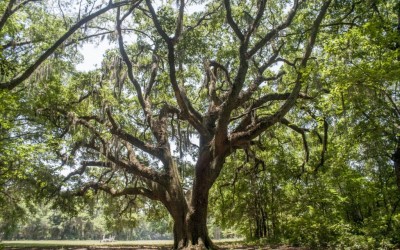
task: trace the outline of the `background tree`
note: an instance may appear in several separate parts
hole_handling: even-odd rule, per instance
[[[47,153],[54,150],[55,138],[43,138],[42,135],[48,131],[44,126],[34,122],[27,114],[31,114],[29,107],[25,107],[26,101],[30,97],[23,97],[20,92],[16,93],[4,92],[0,93],[1,100],[0,111],[2,115],[0,119],[0,208],[2,212],[0,216],[0,228],[2,233],[1,237],[8,237],[16,227],[20,221],[23,221],[30,207],[42,197],[46,197],[47,190],[51,190],[54,184],[60,181],[57,177],[59,168],[48,164],[55,163],[53,154]]]
[[[56,183],[56,175],[60,175],[59,168],[60,164],[54,160],[56,156],[54,152],[58,150],[59,141],[48,129],[49,122],[38,119],[34,94],[48,98],[54,98],[60,89],[55,86],[56,79],[61,76],[60,71],[67,74],[79,60],[77,56],[78,41],[87,41],[96,36],[109,34],[112,32],[102,32],[98,33],[98,29],[89,30],[83,26],[96,17],[113,8],[128,3],[124,2],[108,5],[103,3],[82,1],[78,2],[68,1],[68,4],[79,6],[77,13],[72,9],[66,9],[67,4],[60,1],[30,0],[23,1],[9,0],[0,2],[0,90],[0,152],[0,191],[1,207],[0,226],[5,238],[13,231],[18,223],[23,220],[29,209],[38,198],[47,196],[52,184]],[[38,91],[32,91],[37,82],[46,82],[45,87]],[[53,189],[49,194],[55,194]]]
[[[392,160],[394,167],[394,176],[399,187],[399,182],[398,153],[399,103],[398,96],[399,46],[399,3],[395,1],[382,2],[378,1],[365,6],[362,10],[367,21],[355,23],[351,30],[338,39],[332,39],[326,52],[326,57],[336,58],[327,62],[326,67],[329,76],[335,85],[333,95],[341,104],[338,112],[342,112],[342,122],[346,121],[349,126],[355,126],[358,135],[363,138],[362,143],[373,158],[384,157],[387,161]],[[389,148],[390,151],[382,152]]]

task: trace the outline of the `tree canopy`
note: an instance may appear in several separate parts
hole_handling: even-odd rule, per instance
[[[395,1],[280,1],[153,1],[149,0],[97,1],[7,0],[0,3],[0,78],[1,112],[0,199],[12,201],[1,208],[17,217],[23,212],[22,200],[27,204],[41,199],[52,200],[56,207],[72,213],[84,204],[92,206],[99,197],[113,197],[108,208],[122,214],[132,207],[146,206],[149,199],[162,205],[173,221],[174,249],[181,249],[194,246],[210,249],[215,248],[207,230],[207,219],[211,216],[227,227],[235,227],[250,237],[317,246],[332,244],[360,229],[367,236],[385,235],[395,244],[399,243],[393,233],[399,226],[400,161],[398,88],[400,35],[400,4]],[[82,59],[78,48],[85,43],[97,43],[105,39],[114,47],[105,53],[97,69],[85,72],[77,66]],[[363,222],[386,228],[371,232],[372,227],[362,227]],[[11,210],[9,204],[21,204],[21,210]],[[2,225],[12,229],[5,217],[0,217]],[[19,196],[22,188],[30,190]],[[240,226],[235,221],[245,217]]]

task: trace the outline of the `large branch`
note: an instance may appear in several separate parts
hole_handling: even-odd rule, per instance
[[[122,57],[124,61],[127,66],[128,75],[129,79],[134,86],[135,90],[136,90],[138,99],[140,104],[146,115],[146,119],[151,119],[151,114],[150,109],[145,101],[143,97],[142,91],[139,83],[134,76],[133,71],[133,66],[126,52],[124,45],[122,33],[121,28],[122,21],[126,18],[128,14],[132,12],[134,8],[134,5],[126,14],[121,20],[120,17],[120,8],[117,9],[117,24],[116,26],[118,34],[118,38],[119,50]]]
[[[98,161],[84,161],[83,163],[82,161],[81,167],[74,171],[70,173],[64,178],[62,182],[66,182],[68,180],[72,177],[78,175],[83,175],[88,167],[101,167],[112,168],[112,163],[108,162]]]
[[[79,117],[73,112],[69,112],[59,108],[54,108],[54,110],[58,112],[64,116],[66,118],[67,118],[70,124],[69,126],[74,125],[81,125],[85,127],[105,145],[107,141],[103,138],[101,133],[97,130],[95,126],[93,126],[89,121],[94,120],[99,123],[103,123],[105,121],[102,121],[99,117],[95,116],[89,116]]]
[[[254,119],[251,119],[252,114],[258,109],[261,109],[265,103],[275,101],[283,101],[287,100],[290,96],[291,93],[272,93],[274,94],[269,94],[265,95],[258,99],[251,105],[247,109],[244,113],[244,114],[238,117],[233,118],[232,120],[236,120],[241,118],[244,117],[236,128],[234,129],[233,134],[238,133],[240,133],[248,130],[251,125],[254,125]],[[299,93],[299,94],[298,98],[305,99],[311,99],[313,98],[303,93]]]
[[[258,99],[253,103],[252,108],[258,108],[264,104],[271,101],[284,101],[289,99],[290,97],[291,99],[291,93],[274,93],[272,94],[267,94]],[[302,99],[309,100],[313,99],[313,97],[306,95],[308,94],[303,93],[299,93],[297,97]]]
[[[106,110],[109,121],[110,120],[112,127],[110,130],[111,133],[121,139],[129,143],[143,151],[161,160],[162,160],[162,154],[160,149],[151,145],[148,144],[136,137],[132,135],[127,132],[122,128],[119,125],[112,116],[110,108],[107,108]]]
[[[158,148],[143,142],[143,141],[132,135],[128,133],[124,130],[121,128],[114,128],[109,131],[114,135],[115,135],[119,138],[129,143],[143,151],[159,159],[162,159],[162,154],[160,149]]]
[[[160,175],[156,172],[134,160],[130,164],[126,162],[119,161],[117,157],[111,156],[108,151],[109,146],[107,140],[103,138],[101,133],[91,124],[89,123],[87,119],[76,116],[74,113],[65,111],[58,109],[58,111],[69,118],[73,124],[79,124],[89,129],[94,136],[102,142],[102,148],[95,147],[92,145],[89,147],[105,155],[108,159],[116,164],[125,168],[132,171],[132,166],[138,170],[134,170],[135,173],[142,172],[144,177],[155,181],[155,179],[160,180]],[[110,128],[110,133],[116,136],[120,139],[129,143],[135,147],[159,159],[164,161],[162,151],[158,148],[143,142],[143,141],[132,135],[123,130],[115,121],[112,116],[109,107],[106,111],[112,126],[111,130]],[[97,119],[94,120],[98,121]]]
[[[159,60],[158,56],[154,50],[152,57],[152,63],[150,77],[147,86],[145,90],[145,99],[149,98],[153,87],[156,82],[157,73],[159,66]]]
[[[33,72],[48,58],[55,52],[58,47],[59,47],[72,35],[83,25],[88,22],[100,15],[112,9],[126,5],[127,5],[133,2],[129,0],[128,1],[124,1],[113,3],[111,3],[104,8],[99,10],[93,14],[89,15],[82,19],[74,25],[63,35],[49,48],[30,66],[21,74],[15,77],[11,80],[7,82],[0,83],[0,89],[7,89],[12,90],[20,84],[25,80],[30,77]]]
[[[247,59],[245,59],[245,46],[242,44],[240,47],[240,62],[238,71],[233,83],[232,87],[229,93],[227,100],[225,100],[221,106],[220,113],[219,111],[218,117],[215,136],[216,150],[220,152],[225,149],[226,145],[226,141],[228,134],[228,125],[230,121],[230,117],[233,109],[235,108],[238,97],[243,87],[244,82],[248,71],[249,65]]]
[[[136,182],[134,185],[129,185],[126,182],[124,188],[118,189],[109,186],[109,181],[104,182],[100,179],[96,181],[90,181],[84,184],[74,191],[65,193],[65,194],[75,196],[82,196],[86,194],[89,190],[102,191],[114,197],[125,196],[135,196],[140,195],[148,198],[154,200],[160,201],[165,204],[169,203],[168,202],[168,195],[167,190],[163,186],[158,184],[151,181],[145,181],[146,187],[142,186],[138,186]]]
[[[218,115],[218,119],[216,129],[215,139],[216,150],[220,152],[226,148],[226,143],[228,136],[228,125],[230,121],[231,112],[238,106],[238,100],[242,90],[247,74],[249,68],[249,64],[248,60],[252,57],[249,54],[248,49],[251,36],[259,25],[263,16],[266,4],[266,1],[261,1],[259,4],[257,13],[255,18],[245,36],[243,34],[237,24],[233,19],[231,11],[230,0],[225,0],[224,2],[226,10],[226,15],[227,21],[240,41],[239,54],[239,67],[229,93],[225,98]],[[265,45],[266,44],[260,44],[260,48]]]
[[[153,54],[153,61],[151,74],[148,87],[145,91],[145,96],[143,96],[141,88],[138,81],[135,78],[133,74],[133,67],[124,47],[121,26],[122,21],[127,17],[130,12],[134,10],[134,6],[120,19],[120,7],[117,11],[117,25],[119,48],[123,59],[127,66],[128,74],[129,79],[134,86],[141,106],[146,116],[146,120],[153,134],[156,138],[160,146],[163,145],[169,144],[168,140],[164,138],[168,129],[161,125],[166,121],[155,121],[153,118],[153,113],[151,108],[151,104],[149,100],[150,92],[155,81],[157,74],[158,63],[156,58]],[[133,145],[165,162],[167,162],[164,156],[169,155],[158,148],[146,144],[142,141],[123,130],[115,121],[112,116],[110,109],[107,109],[108,116],[113,126],[111,132],[120,138],[129,142]],[[169,145],[163,149],[165,150],[169,150]]]
[[[10,0],[0,20],[0,31],[1,31],[6,22],[8,18],[12,15],[13,11],[12,9],[14,4],[15,4],[16,0]]]
[[[154,9],[152,5],[151,0],[146,0],[146,3],[147,5],[156,29],[159,34],[160,34],[163,39],[167,44],[172,43],[172,40],[167,34],[162,27],[160,22]]]
[[[259,3],[258,10],[255,18],[246,34],[246,39],[249,40],[251,35],[252,35],[255,30],[259,27],[260,23],[265,11],[266,5],[267,0],[261,0]]]
[[[92,38],[114,33],[116,31],[112,30],[106,30],[106,31],[89,35],[84,36],[77,38],[71,39],[70,41],[66,41],[64,44],[64,48],[68,47],[82,41],[88,40]],[[5,50],[10,48],[21,47],[26,45],[35,44],[43,41],[39,40],[27,41],[16,41],[12,40],[6,43],[7,44],[0,45],[0,49]],[[132,29],[122,29],[123,31],[130,30]]]
[[[287,72],[283,71],[280,72],[274,76],[270,77],[264,77],[263,75],[265,70],[269,67],[274,63],[277,62],[277,58],[280,52],[283,47],[284,43],[282,43],[282,45],[277,49],[274,52],[271,56],[265,63],[260,66],[259,66],[254,61],[254,63],[257,68],[258,72],[258,77],[255,79],[253,84],[251,84],[247,90],[242,90],[239,95],[237,99],[235,108],[239,107],[241,106],[251,98],[255,91],[257,91],[260,85],[265,82],[276,80],[282,77]]]
[[[152,200],[160,200],[160,197],[153,192],[152,190],[142,187],[126,187],[120,190],[111,187],[104,183],[100,182],[90,182],[85,184],[72,194],[78,196],[82,196],[86,194],[89,190],[100,190],[111,195],[111,196],[116,197],[128,195],[141,195],[148,198]]]
[[[208,12],[207,12],[199,19],[198,20],[195,25],[191,26],[189,26],[182,32],[185,33],[192,31],[196,28],[200,26],[205,20],[209,20],[212,18],[208,18],[212,15],[216,13],[221,8],[222,4],[214,8],[212,11]]]
[[[253,95],[255,91],[257,91],[260,85],[265,82],[277,80],[281,78],[282,76],[286,74],[286,72],[282,71],[277,74],[277,75],[270,77],[265,77],[261,76],[257,77],[252,85],[250,85],[248,89],[240,93],[237,99],[235,107],[239,107],[246,103],[246,102],[250,100],[250,99]]]
[[[108,160],[115,164],[119,167],[124,169],[128,172],[144,178],[150,181],[153,181],[160,184],[164,186],[167,185],[168,180],[166,179],[159,173],[153,169],[142,164],[136,159],[130,158],[129,161],[124,160],[111,154],[107,148],[95,146],[94,143],[84,144],[85,147],[93,150],[100,153]]]
[[[247,74],[249,67],[249,63],[247,57],[248,40],[241,42],[239,49],[239,67],[229,93],[221,106],[218,116],[216,131],[214,139],[217,153],[221,153],[226,149],[226,145],[228,134],[228,125],[230,121],[230,118],[232,111],[236,106],[239,95],[241,93]]]
[[[184,10],[185,6],[185,2],[184,0],[180,0],[180,4],[179,11],[177,19],[177,23],[175,33],[173,40],[173,43],[176,43],[179,39],[182,33],[183,29]]]

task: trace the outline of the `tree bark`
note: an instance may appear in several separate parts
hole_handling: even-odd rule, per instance
[[[174,242],[173,249],[218,249],[212,242],[208,234],[207,228],[205,223],[195,223],[196,219],[200,219],[200,221],[207,221],[201,216],[199,217],[191,215],[187,215],[188,219],[183,224],[181,220],[174,221],[174,226],[173,230],[174,234]]]
[[[170,211],[174,221],[173,229],[174,239],[174,244],[173,249],[218,249],[212,242],[208,234],[207,225],[208,194],[210,190],[203,190],[203,188],[195,201],[194,201],[187,207],[183,200],[174,202],[175,203],[174,209]],[[180,202],[182,204],[175,204]]]
[[[169,193],[179,194],[167,202],[166,206],[173,218],[174,222],[173,230],[174,236],[174,249],[217,249],[208,235],[207,225],[208,205],[209,191],[212,185],[215,174],[211,167],[214,162],[212,158],[212,154],[209,150],[205,149],[199,158],[195,170],[195,179],[191,193],[184,195],[184,193],[181,186],[176,185],[171,188],[176,190]],[[181,189],[182,191],[177,190],[177,189]]]

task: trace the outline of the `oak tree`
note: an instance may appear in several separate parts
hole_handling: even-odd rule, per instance
[[[63,35],[40,46],[42,53],[37,53],[23,62],[15,59],[16,70],[10,70],[2,80],[0,88],[15,91],[29,87],[34,95],[31,104],[37,119],[53,128],[52,136],[64,139],[59,142],[58,152],[64,166],[73,170],[64,179],[60,190],[64,196],[91,196],[100,190],[117,198],[142,196],[162,203],[173,219],[174,249],[181,249],[193,246],[210,249],[215,247],[207,232],[207,218],[210,190],[224,166],[225,160],[238,150],[246,150],[259,142],[258,137],[281,122],[296,131],[302,130],[285,117],[301,99],[308,100],[319,93],[309,78],[313,50],[325,19],[329,14],[331,0],[321,1],[294,0],[290,1],[184,1],[158,3],[147,1],[119,1],[98,5],[97,10],[78,17],[76,22],[66,23],[62,31]],[[85,39],[107,34],[117,49],[107,51],[100,69],[84,73],[76,71],[53,56],[58,53],[74,56],[62,49]],[[9,0],[9,7],[1,20],[11,20],[14,0]],[[48,77],[40,69],[58,68]]]

